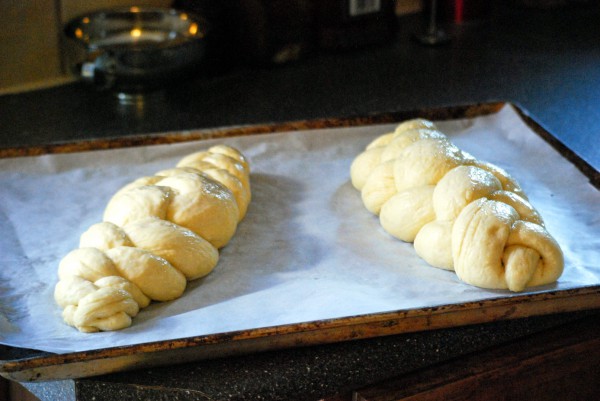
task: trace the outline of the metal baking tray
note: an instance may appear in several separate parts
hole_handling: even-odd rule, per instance
[[[0,374],[8,379],[25,382],[69,379],[87,377],[121,371],[180,363],[287,348],[329,343],[411,332],[415,332],[533,316],[600,308],[600,285],[520,295],[481,301],[363,315],[236,331],[81,352],[58,354],[0,345]],[[166,133],[31,147],[0,149],[0,157],[19,157],[171,143],[205,139],[329,128],[360,126],[396,122],[415,117],[442,120],[476,117],[496,113],[510,103],[496,102],[491,103],[380,113],[365,116],[222,128],[198,131]],[[600,188],[600,173],[565,146],[538,123],[521,107],[510,104],[528,126],[581,171],[596,188]]]

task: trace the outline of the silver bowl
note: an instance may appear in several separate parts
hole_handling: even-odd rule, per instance
[[[122,96],[134,96],[167,87],[176,81],[188,78],[198,71],[205,55],[207,27],[206,21],[200,16],[172,9],[132,7],[120,9],[103,10],[73,19],[65,26],[64,33],[75,45],[69,53],[70,63],[77,74],[100,89],[109,89]]]

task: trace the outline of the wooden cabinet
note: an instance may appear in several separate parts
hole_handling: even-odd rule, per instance
[[[600,400],[600,320],[596,314],[574,324],[565,325],[482,352],[477,353],[356,391],[353,399],[359,401],[409,401],[450,400],[455,401],[470,400],[524,400],[529,401],[550,400],[554,401],[567,400]]]
[[[0,401],[38,401],[39,399],[18,383],[7,380],[0,376]]]

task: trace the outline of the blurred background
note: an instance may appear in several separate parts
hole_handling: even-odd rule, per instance
[[[223,64],[231,64],[227,56],[233,57],[245,52],[245,63],[283,63],[304,57],[311,46],[328,50],[380,43],[394,34],[393,17],[428,11],[431,0],[136,0],[1,0],[0,5],[0,68],[0,94],[47,87],[74,80],[68,56],[68,41],[63,33],[63,26],[73,18],[96,10],[127,6],[177,7],[202,13],[212,24],[212,41],[221,51],[219,55],[221,65],[212,66],[223,70]],[[438,18],[460,23],[488,12],[492,0],[438,0]],[[588,0],[504,0],[499,3],[540,9],[584,2]],[[341,10],[379,10],[358,15],[354,20]],[[241,47],[234,51],[229,47],[233,41]]]

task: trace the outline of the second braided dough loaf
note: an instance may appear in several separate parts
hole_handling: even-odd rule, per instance
[[[376,138],[353,161],[350,171],[353,186],[360,191],[363,203],[368,210],[379,217],[382,227],[391,235],[403,241],[413,242],[416,253],[432,266],[455,271],[459,278],[472,285],[485,288],[521,291],[528,287],[548,284],[556,281],[563,271],[563,254],[557,242],[547,231],[540,215],[529,202],[521,187],[507,172],[495,165],[478,160],[454,145],[445,134],[439,131],[433,122],[423,119],[412,119],[399,124],[394,131]]]

